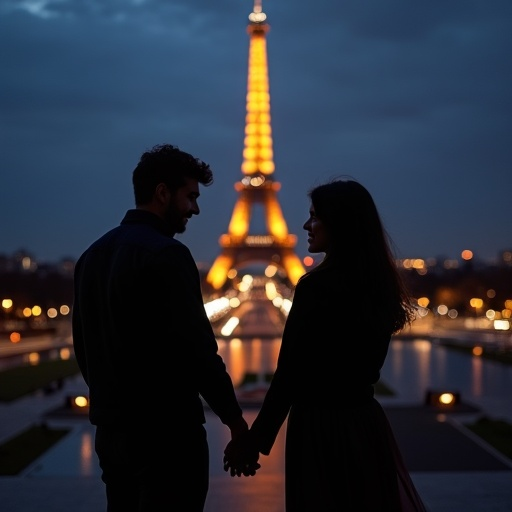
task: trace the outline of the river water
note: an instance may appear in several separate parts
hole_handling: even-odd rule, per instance
[[[409,340],[394,339],[391,343],[387,358],[381,373],[381,380],[396,393],[395,401],[406,404],[423,404],[427,391],[450,391],[460,393],[461,401],[475,406],[490,417],[512,421],[512,366],[457,351],[421,338]],[[280,339],[266,340],[253,339],[245,341],[236,340],[226,341],[219,341],[219,350],[236,385],[241,383],[246,373],[255,373],[263,382],[266,374],[272,373],[275,368],[280,346]]]
[[[406,340],[394,339],[391,344],[387,359],[381,373],[381,380],[399,393],[399,399],[408,402],[423,402],[427,390],[438,391],[446,390],[460,392],[461,401],[475,406],[494,418],[512,421],[512,366],[448,348],[423,339]]]
[[[454,391],[460,393],[462,402],[476,406],[483,412],[494,418],[512,421],[512,365],[508,365],[448,348],[440,344],[420,337],[406,340],[394,339],[391,343],[387,358],[381,373],[381,380],[396,393],[395,401],[411,404],[423,403],[427,391]],[[231,339],[230,341],[218,340],[219,351],[236,386],[241,384],[247,373],[256,374],[263,382],[266,375],[272,374],[276,366],[281,342],[280,338],[262,340],[257,338],[247,340]],[[46,359],[70,358],[70,345],[54,341],[46,343],[45,337],[24,342],[25,348],[34,350],[23,354],[14,355],[15,348],[4,342],[0,348],[0,370],[16,365],[29,363],[33,364]],[[36,355],[38,361],[31,361]]]

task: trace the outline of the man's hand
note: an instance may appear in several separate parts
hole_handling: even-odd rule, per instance
[[[232,477],[236,476],[240,477],[241,475],[248,476],[254,476],[256,472],[261,466],[258,462],[259,458],[259,452],[252,436],[249,432],[245,432],[229,442],[224,451],[224,471],[229,471]]]

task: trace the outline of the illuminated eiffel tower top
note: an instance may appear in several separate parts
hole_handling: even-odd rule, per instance
[[[262,12],[261,0],[256,0],[253,11],[249,16],[250,23],[247,28],[250,39],[249,64],[248,74],[245,133],[242,170],[245,175],[251,176],[260,173],[267,176],[271,175],[274,171],[272,132],[271,127],[269,86],[266,43],[266,34],[270,28],[266,21],[266,15]]]
[[[228,233],[221,236],[219,242],[223,250],[213,264],[207,276],[207,282],[215,289],[219,289],[224,285],[230,270],[241,265],[257,261],[275,265],[283,270],[293,286],[306,271],[294,251],[296,236],[288,233],[288,229],[277,198],[277,193],[280,189],[280,184],[272,180],[275,167],[273,157],[273,147],[270,110],[270,101],[266,43],[266,34],[270,28],[266,21],[266,15],[262,12],[261,0],[255,0],[253,12],[249,15],[250,22],[247,29],[250,38],[245,131],[242,169],[243,179],[235,184],[235,189],[239,194],[228,228]],[[252,206],[257,203],[263,204],[267,233],[254,236],[249,234]]]

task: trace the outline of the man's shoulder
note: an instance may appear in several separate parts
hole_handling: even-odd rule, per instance
[[[84,251],[79,259],[79,262],[92,253],[102,254],[137,254],[155,255],[162,253],[181,255],[184,257],[191,257],[191,253],[186,245],[172,237],[163,234],[149,225],[145,224],[122,224],[113,228],[105,233],[95,241]]]

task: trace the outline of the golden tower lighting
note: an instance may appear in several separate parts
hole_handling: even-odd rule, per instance
[[[284,270],[290,282],[294,285],[306,271],[294,250],[297,241],[296,236],[289,233],[277,196],[281,184],[272,180],[275,167],[273,157],[273,146],[271,122],[269,84],[267,58],[266,35],[270,28],[266,21],[266,16],[262,9],[261,0],[255,0],[253,11],[249,16],[247,31],[250,37],[243,161],[241,168],[243,178],[234,185],[239,196],[233,210],[227,233],[222,235],[219,240],[222,251],[213,264],[206,278],[208,283],[215,289],[220,289],[225,283],[229,270],[246,263],[255,262],[272,262]],[[249,233],[253,206],[258,203],[263,206],[267,233],[255,235]]]

